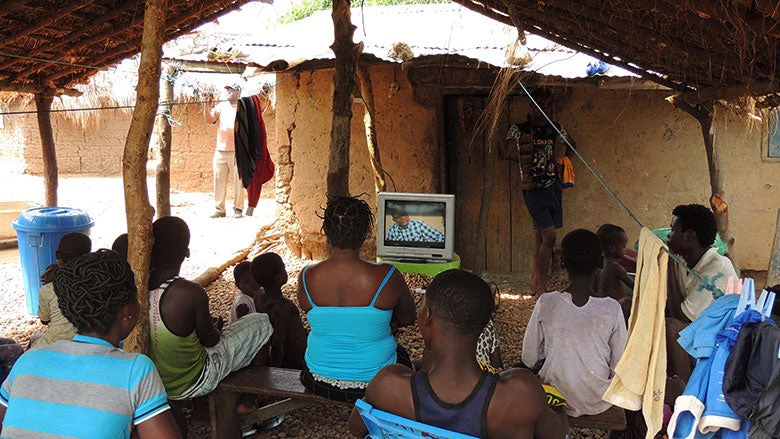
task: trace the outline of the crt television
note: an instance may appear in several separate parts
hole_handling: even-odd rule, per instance
[[[431,194],[380,192],[377,199],[378,212],[377,217],[377,257],[390,260],[405,260],[417,262],[434,262],[449,261],[453,259],[454,247],[455,196],[451,194]]]

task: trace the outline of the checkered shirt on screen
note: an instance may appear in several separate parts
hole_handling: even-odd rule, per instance
[[[442,233],[420,220],[410,220],[406,228],[401,227],[397,224],[393,224],[387,232],[386,239],[392,241],[406,241],[429,242],[435,242],[444,243],[444,236]]]

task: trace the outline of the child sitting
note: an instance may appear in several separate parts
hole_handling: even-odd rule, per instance
[[[63,316],[58,304],[58,298],[54,291],[53,282],[53,269],[66,263],[80,256],[90,253],[92,244],[89,237],[81,233],[74,232],[66,234],[60,239],[56,253],[56,262],[42,274],[43,285],[39,290],[39,304],[38,315],[42,323],[47,325],[45,332],[40,336],[31,341],[30,348],[36,348],[52,344],[58,341],[72,339],[77,332],[76,327]]]
[[[228,322],[229,325],[245,315],[256,312],[256,308],[255,301],[257,296],[263,294],[263,288],[253,279],[251,271],[251,263],[248,261],[243,261],[234,268],[234,281],[239,290],[236,294],[231,310]]]
[[[628,240],[626,233],[621,227],[611,224],[604,224],[598,229],[597,233],[605,259],[605,263],[598,280],[600,287],[596,291],[604,296],[613,298],[620,303],[627,320],[630,310],[630,303],[634,285],[634,281],[620,262],[623,260]]]
[[[288,275],[283,261],[279,255],[271,252],[258,256],[251,264],[251,271],[254,281],[262,287],[260,296],[254,298],[259,312],[264,312],[268,314],[274,330],[271,342],[271,366],[295,369],[302,369],[304,364],[304,357],[307,345],[307,333],[303,326],[297,306],[291,301],[282,295],[281,287],[288,282]]]
[[[592,415],[604,412],[612,406],[602,400],[602,396],[610,383],[614,369],[623,353],[626,341],[626,327],[620,306],[613,299],[595,297],[594,281],[602,264],[601,245],[596,235],[589,231],[580,229],[568,233],[562,242],[562,261],[568,275],[570,283],[562,293],[543,294],[537,301],[526,330],[522,350],[522,362],[532,368],[543,362],[540,372],[542,382],[554,385],[567,400],[567,411],[570,416]]]

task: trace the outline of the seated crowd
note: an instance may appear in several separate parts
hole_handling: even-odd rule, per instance
[[[561,264],[569,279],[566,288],[539,296],[525,331],[520,365],[504,370],[493,320],[497,294],[479,277],[459,268],[442,272],[430,282],[418,310],[403,275],[391,264],[366,261],[359,252],[375,225],[371,207],[359,198],[339,195],[327,201],[322,228],[331,251],[327,259],[301,269],[297,280],[297,305],[281,293],[289,277],[281,256],[269,252],[235,266],[233,273],[237,290],[226,328],[209,314],[209,298],[201,285],[179,277],[182,264],[189,255],[190,231],[184,220],[173,216],[155,220],[149,284],[150,357],[121,350],[122,342],[138,322],[139,309],[134,278],[127,261],[127,235],[119,236],[110,250],[92,251],[90,238],[77,233],[66,234],[59,243],[56,262],[44,275],[39,315],[48,330],[35,336],[27,353],[18,352],[0,371],[7,375],[0,389],[0,437],[129,437],[134,432],[143,438],[176,438],[180,433],[167,402],[210,394],[227,375],[251,364],[300,370],[301,382],[308,391],[335,401],[353,403],[360,398],[377,409],[459,433],[484,438],[564,438],[568,433],[568,417],[601,414],[612,407],[602,399],[625,347],[634,280],[624,265],[628,236],[621,227],[605,223],[596,233],[581,229],[568,233],[561,242]],[[714,214],[702,205],[683,205],[673,209],[668,247],[696,272],[709,277],[723,290],[728,276],[737,276],[732,265],[712,247],[716,231]],[[714,300],[685,269],[670,259],[667,316],[669,373],[687,381],[692,361],[676,342],[677,334]],[[422,358],[412,360],[406,350],[395,341],[396,330],[416,323],[425,344]],[[368,430],[355,409],[348,420],[349,433],[364,438]],[[254,397],[241,399],[236,411],[243,415],[257,408]],[[52,421],[41,426],[41,413],[51,414]],[[306,331],[298,307],[306,315],[311,331]],[[5,342],[0,341],[0,353],[5,353]]]

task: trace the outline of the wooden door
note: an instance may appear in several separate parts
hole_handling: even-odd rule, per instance
[[[493,186],[490,190],[490,209],[485,243],[476,243],[480,204],[484,182],[484,169],[488,151],[486,147],[487,137],[484,133],[475,134],[475,127],[487,101],[487,95],[459,95],[445,97],[444,111],[449,190],[456,195],[455,251],[460,255],[463,267],[469,269],[475,267],[478,245],[486,245],[484,267],[489,273],[530,272],[534,235],[531,221],[523,201],[519,180],[519,169],[516,161],[497,160]],[[519,105],[511,99],[510,104],[504,108],[497,129],[496,140],[502,143],[511,121],[518,122],[512,110]],[[518,108],[524,118],[528,108]]]

